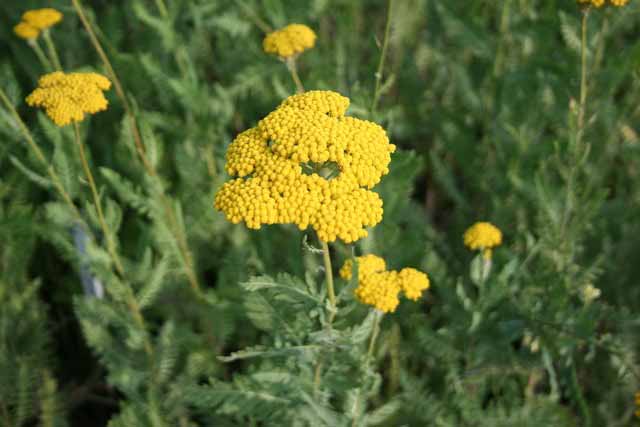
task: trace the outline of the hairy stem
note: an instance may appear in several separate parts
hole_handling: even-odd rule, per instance
[[[53,70],[51,63],[44,53],[37,40],[38,39],[30,39],[28,42],[29,46],[33,49],[39,61],[43,67],[47,72]]]
[[[45,29],[43,32],[44,39],[51,59],[54,66],[57,71],[63,71],[61,64],[58,54],[52,39],[50,33],[49,29]]]
[[[79,125],[74,121],[74,130],[75,140],[84,172],[90,186],[99,221],[104,235],[107,242],[107,247],[117,271],[122,275],[124,274],[124,269],[117,253],[115,243],[113,240],[113,236],[109,229],[104,217],[100,199],[94,179],[86,157],[83,143],[80,136]]]
[[[337,311],[333,277],[332,266],[330,254],[329,247],[327,243],[321,240],[321,242],[323,253],[323,257],[326,279],[327,289],[327,293],[329,298],[331,309],[329,316],[329,326],[333,321]]]
[[[299,77],[297,70],[296,58],[292,56],[285,59],[286,66],[289,71],[296,86],[296,93],[304,93],[305,91],[304,87]]]
[[[373,100],[370,109],[371,113],[375,112],[381,95],[383,72],[387,54],[392,18],[392,11],[394,0],[389,0],[388,7],[385,30],[381,54],[375,76],[375,88]]]

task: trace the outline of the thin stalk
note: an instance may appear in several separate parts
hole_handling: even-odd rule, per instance
[[[53,70],[51,63],[48,59],[44,53],[37,40],[38,39],[29,39],[28,42],[29,46],[33,49],[39,61],[43,67],[47,72]]]
[[[168,18],[168,10],[164,1],[165,0],[155,0],[156,5],[161,15],[164,19]]]
[[[56,49],[52,39],[50,33],[49,29],[45,29],[43,32],[44,39],[51,59],[54,66],[57,71],[62,71],[61,63]]]
[[[329,326],[333,321],[337,312],[336,303],[336,298],[334,288],[332,266],[329,248],[328,244],[324,241],[320,240],[322,246],[323,254],[323,258],[326,278],[327,290],[331,308],[331,312],[329,316]]]
[[[394,0],[389,0],[386,22],[385,31],[381,54],[375,76],[376,79],[374,95],[370,110],[372,114],[375,112],[381,95],[382,81],[383,71],[387,53],[391,25],[392,11]]]
[[[370,339],[368,350],[366,358],[366,363],[368,364],[372,358],[374,349],[376,341],[380,331],[380,322],[382,318],[383,314],[381,311],[375,310],[375,315],[373,329]]]
[[[46,170],[55,188],[64,201],[72,210],[74,216],[82,222],[82,218],[77,208],[73,202],[70,195],[65,189],[59,176],[51,164],[47,160],[42,151],[36,143],[31,133],[26,125],[23,121],[12,103],[4,91],[0,87],[0,99],[10,113],[15,119],[22,134],[29,147],[33,152],[38,160]]]
[[[118,273],[124,276],[124,270],[116,250],[115,244],[110,231],[104,217],[100,199],[95,182],[86,157],[83,143],[80,136],[79,126],[77,122],[74,122],[74,129],[75,141],[77,146],[83,169],[89,183],[101,228],[107,241],[107,247]]]
[[[286,66],[289,71],[296,86],[296,93],[304,93],[305,91],[304,87],[299,77],[297,70],[296,57],[292,56],[285,59]]]
[[[273,28],[260,18],[256,12],[248,6],[245,2],[240,0],[236,0],[236,2],[244,11],[257,27],[265,33],[269,33],[273,31]]]
[[[586,106],[588,86],[587,83],[587,24],[589,12],[589,8],[585,8],[582,13],[581,26],[581,67],[580,90],[577,130],[576,145],[579,146],[583,136],[585,123],[584,122]]]
[[[577,378],[577,374],[574,361],[571,364],[571,377],[572,383],[574,390],[576,399],[584,420],[584,427],[591,427],[591,418],[588,405],[585,400]]]
[[[156,169],[147,158],[146,153],[138,128],[137,122],[131,106],[126,96],[121,83],[113,67],[99,41],[92,26],[86,16],[81,5],[80,0],[72,0],[75,9],[88,34],[93,45],[104,65],[110,78],[113,82],[116,93],[122,103],[129,121],[136,150],[145,170],[150,177],[156,180],[160,179]],[[184,232],[179,226],[169,198],[160,189],[160,195],[161,201],[169,227],[180,251],[188,280],[192,289],[198,298],[204,298],[194,269],[192,258]],[[157,187],[161,188],[161,184]]]

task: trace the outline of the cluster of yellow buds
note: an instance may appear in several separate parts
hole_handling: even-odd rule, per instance
[[[38,86],[26,99],[28,106],[43,107],[46,113],[56,125],[61,127],[74,122],[79,122],[83,120],[85,114],[93,114],[107,109],[108,102],[104,96],[103,91],[110,89],[111,83],[106,77],[96,73],[72,73],[55,72],[45,75],[39,79]]]
[[[60,12],[52,8],[45,8],[41,9],[29,10],[22,15],[22,21],[14,27],[14,33],[20,37],[29,40],[34,40],[39,36],[40,32],[46,30],[60,22],[63,16]]]
[[[266,53],[276,55],[284,59],[301,53],[304,51],[313,47],[316,40],[316,34],[308,26],[300,24],[290,24],[283,28],[270,33],[263,39],[263,49]]]
[[[494,225],[488,222],[477,222],[466,230],[463,237],[464,240],[464,244],[472,250],[482,250],[485,259],[490,261],[492,254],[492,248],[498,246],[502,243],[502,232]]]
[[[249,228],[258,229],[263,224],[296,224],[302,231],[311,225],[323,242],[332,242],[339,238],[348,244],[368,235],[364,227],[373,226],[381,221],[383,212],[381,198],[371,190],[389,170],[390,156],[395,150],[382,127],[372,122],[345,116],[350,100],[333,91],[311,91],[289,97],[274,111],[252,128],[238,135],[228,149],[226,157],[226,171],[237,178],[224,184],[215,196],[215,208],[225,213],[226,217],[233,223],[244,221]],[[338,176],[328,179],[318,174],[317,165],[335,165]],[[303,174],[303,166],[311,168],[311,173]]]
[[[610,5],[616,7],[622,7],[628,4],[630,0],[577,0],[579,4],[587,5],[591,5],[598,8],[604,6],[605,4]]]
[[[424,273],[412,268],[405,268],[400,271],[387,271],[385,260],[375,255],[370,254],[357,258],[358,268],[358,286],[354,292],[358,300],[363,303],[372,306],[381,311],[386,313],[395,311],[399,303],[399,296],[402,291],[408,299],[415,301],[421,297],[423,291],[429,288],[430,284],[428,276]],[[350,280],[352,276],[353,260],[346,260],[339,273],[342,278]]]

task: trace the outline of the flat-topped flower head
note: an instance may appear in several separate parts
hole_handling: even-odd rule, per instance
[[[97,73],[72,73],[54,72],[43,76],[39,79],[38,86],[26,99],[27,105],[44,108],[46,113],[56,125],[61,127],[74,122],[81,122],[86,114],[93,114],[107,109],[108,103],[102,91],[108,90],[112,84],[107,78]]]
[[[25,22],[21,22],[14,27],[14,33],[19,37],[28,40],[34,40],[38,38],[40,31],[39,29]]]
[[[62,13],[52,8],[43,8],[41,9],[29,10],[22,15],[22,21],[39,30],[45,30],[55,25],[61,21],[63,17]]]
[[[477,222],[466,230],[463,237],[464,241],[464,244],[472,250],[483,250],[484,257],[487,259],[491,259],[491,248],[498,246],[502,243],[502,232],[495,226],[488,222]]]
[[[215,196],[215,208],[225,213],[227,219],[234,223],[244,221],[249,228],[258,229],[263,224],[296,224],[302,231],[311,225],[322,241],[331,242],[340,239],[349,244],[367,235],[366,227],[374,226],[381,221],[383,212],[381,198],[371,190],[389,170],[390,154],[395,151],[383,128],[372,122],[345,116],[350,100],[332,91],[312,91],[290,97],[254,127],[238,135],[227,151],[226,171],[237,178],[224,184]],[[330,180],[319,174],[324,164],[332,166],[340,174]],[[303,167],[310,172],[303,174]]]
[[[630,0],[577,0],[578,3],[587,6],[593,6],[599,8],[605,5],[608,5],[616,7],[622,7],[628,4]]]
[[[402,291],[407,298],[415,301],[421,297],[423,291],[429,288],[430,284],[428,276],[424,273],[412,268],[406,268],[398,271],[386,271],[386,264],[382,258],[371,254],[357,258],[358,268],[358,286],[354,292],[357,299],[364,304],[370,305],[381,311],[386,313],[395,311],[399,303],[399,296]],[[339,271],[340,276],[346,280],[350,280],[352,276],[353,260],[347,260]]]
[[[287,58],[301,53],[306,50],[311,48],[315,45],[316,35],[310,27],[300,24],[291,24],[283,28],[270,33],[263,39],[263,49],[266,53],[276,55],[282,58]]]

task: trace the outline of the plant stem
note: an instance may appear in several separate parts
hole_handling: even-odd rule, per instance
[[[89,183],[92,192],[93,198],[101,228],[107,242],[107,247],[118,273],[122,275],[124,274],[124,270],[116,250],[115,244],[113,241],[112,234],[109,229],[104,217],[99,196],[95,182],[86,157],[83,143],[80,136],[79,126],[77,122],[74,122],[74,132],[76,145],[77,145],[83,169]]]
[[[571,361],[571,378],[577,402],[584,419],[584,427],[591,427],[591,419],[589,409],[583,395],[577,378],[577,374],[575,366],[575,362]]]
[[[29,46],[33,49],[39,61],[43,67],[47,72],[53,70],[51,63],[47,58],[39,44],[37,39],[29,39],[28,42]]]
[[[329,298],[331,310],[329,317],[329,327],[334,319],[337,311],[336,302],[336,298],[334,288],[332,266],[329,248],[328,244],[324,241],[320,240],[322,247],[323,253],[323,257],[326,279],[327,289],[327,293]]]
[[[159,194],[163,208],[165,212],[165,217],[168,223],[168,227],[177,243],[184,266],[186,275],[192,289],[198,298],[202,300],[203,296],[193,265],[192,257],[188,247],[187,239],[177,221],[175,213],[169,199],[161,189],[162,185],[156,169],[147,158],[146,153],[138,128],[137,121],[118,77],[83,10],[79,0],[72,0],[75,9],[88,34],[93,45],[104,65],[110,78],[113,82],[117,94],[122,103],[129,121],[136,150],[146,172],[150,177],[158,182]]]
[[[245,12],[258,28],[259,28],[265,33],[269,33],[273,31],[272,27],[264,21],[247,5],[241,0],[236,0],[236,2]]]
[[[28,145],[35,155],[38,160],[46,170],[55,188],[66,204],[71,208],[74,215],[82,222],[82,218],[77,208],[73,202],[69,194],[65,189],[60,178],[55,170],[47,160],[42,151],[36,143],[28,128],[21,118],[10,100],[3,90],[0,87],[0,99],[12,116],[14,117],[23,136]]]
[[[394,0],[389,0],[388,7],[385,30],[381,54],[375,76],[376,80],[373,101],[370,109],[371,113],[375,112],[381,95],[383,71],[387,53],[391,25],[392,11]]]
[[[52,60],[54,66],[57,71],[62,71],[61,63],[54,44],[52,39],[50,33],[49,29],[45,29],[43,32],[45,43],[48,49],[49,55]]]
[[[299,77],[297,70],[296,57],[292,56],[285,59],[286,66],[289,71],[296,86],[296,93],[304,93],[305,91],[304,87]]]
[[[155,0],[156,4],[157,7],[161,15],[164,19],[168,18],[168,10],[165,3],[164,4],[164,0]]]
[[[368,350],[366,358],[366,363],[368,364],[372,357],[375,346],[376,341],[379,334],[380,328],[380,322],[384,313],[376,309],[375,310],[375,315],[373,328],[372,333],[370,339]]]
[[[581,67],[580,90],[577,130],[576,145],[579,146],[583,136],[585,123],[584,122],[586,106],[588,86],[587,83],[587,24],[589,12],[589,8],[588,7],[582,10],[581,31]]]

